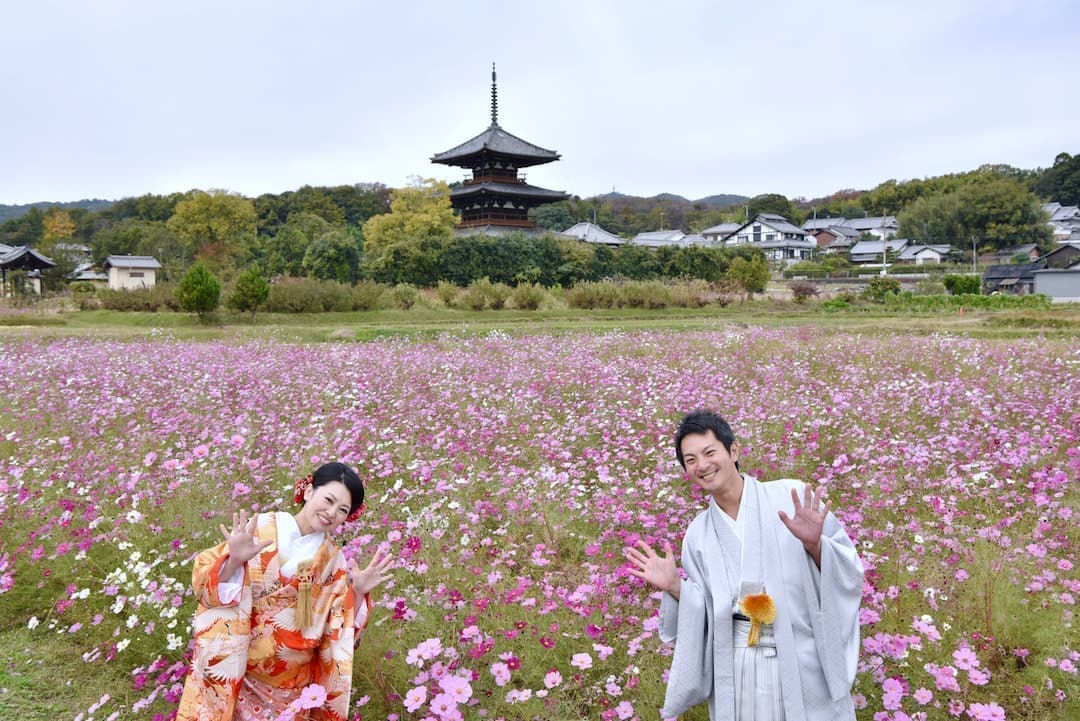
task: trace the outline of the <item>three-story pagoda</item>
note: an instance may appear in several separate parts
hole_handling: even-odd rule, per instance
[[[528,209],[569,198],[566,193],[530,185],[517,175],[519,169],[556,161],[561,157],[557,152],[540,147],[515,136],[499,126],[497,118],[497,93],[495,69],[493,64],[491,100],[491,125],[482,133],[451,149],[433,156],[431,162],[471,169],[473,177],[451,191],[451,203],[460,216],[457,228],[469,232],[486,232],[496,234],[517,230],[530,231],[535,229],[536,223],[528,218]]]

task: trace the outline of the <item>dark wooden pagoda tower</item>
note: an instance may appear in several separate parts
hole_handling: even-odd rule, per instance
[[[556,161],[561,157],[557,152],[539,147],[511,134],[499,126],[497,118],[497,92],[495,68],[493,63],[491,99],[491,125],[482,133],[451,149],[433,156],[431,162],[471,169],[473,177],[451,191],[451,203],[461,216],[457,229],[497,233],[519,230],[535,230],[536,224],[528,218],[529,208],[569,198],[567,194],[530,185],[518,177],[518,169]]]

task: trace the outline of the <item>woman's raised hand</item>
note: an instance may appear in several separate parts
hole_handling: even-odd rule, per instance
[[[348,565],[349,574],[353,586],[354,592],[359,599],[369,593],[379,585],[391,578],[389,572],[393,559],[389,552],[379,549],[366,567],[361,570],[355,559],[349,560]]]
[[[230,566],[235,569],[245,564],[273,542],[272,538],[261,542],[256,535],[257,527],[257,518],[254,514],[249,521],[245,509],[233,514],[232,530],[229,530],[223,523],[219,526],[228,545],[229,551]]]

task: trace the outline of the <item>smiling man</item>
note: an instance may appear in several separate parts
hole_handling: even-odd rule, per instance
[[[686,578],[681,578],[669,543],[665,542],[662,556],[643,541],[626,551],[635,575],[661,591],[660,638],[676,643],[662,715],[672,718],[707,700],[712,721],[849,721],[855,718],[851,693],[859,651],[859,610],[863,579],[863,567],[846,532],[824,502],[824,492],[787,478],[764,483],[739,471],[739,450],[728,422],[710,410],[698,410],[684,417],[675,435],[675,452],[688,480],[709,495],[709,505],[691,523],[684,537],[681,559]]]

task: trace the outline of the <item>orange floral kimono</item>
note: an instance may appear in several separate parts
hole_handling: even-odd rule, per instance
[[[311,584],[312,622],[305,628],[296,628],[297,579],[280,573],[286,559],[279,557],[277,521],[273,513],[259,514],[257,535],[260,540],[273,539],[273,543],[245,565],[240,596],[227,604],[219,598],[220,571],[228,553],[226,542],[199,554],[194,562],[193,585],[199,603],[194,623],[194,655],[178,710],[177,721],[239,721],[249,719],[276,719],[307,685],[320,684],[327,692],[324,706],[297,714],[295,718],[316,721],[342,721],[347,718],[351,688],[355,603],[344,556],[331,538],[324,538],[312,561],[313,580]]]

